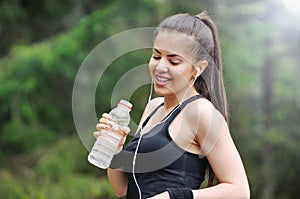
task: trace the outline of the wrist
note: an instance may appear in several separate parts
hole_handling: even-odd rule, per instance
[[[182,199],[180,198],[189,199],[193,199],[194,197],[193,198],[193,193],[191,188],[168,188],[167,190],[169,194],[170,198],[171,199]]]
[[[124,144],[126,140],[126,135],[122,135],[122,136],[119,143],[115,152],[115,154],[120,153],[122,151]]]
[[[116,154],[120,153],[123,149],[123,145],[120,146],[116,149],[115,154]]]

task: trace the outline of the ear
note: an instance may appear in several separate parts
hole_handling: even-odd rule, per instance
[[[205,70],[208,65],[208,62],[205,60],[200,60],[198,63],[196,68],[198,73],[199,73],[199,75]]]
[[[208,65],[208,62],[206,60],[202,60],[200,61],[199,61],[195,67],[196,71],[196,73],[194,77],[194,82],[197,78],[197,77],[201,75],[204,70],[205,70]]]

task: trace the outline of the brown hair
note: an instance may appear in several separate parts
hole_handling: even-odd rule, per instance
[[[201,75],[195,80],[194,86],[198,93],[207,99],[212,102],[215,107],[223,116],[228,123],[228,113],[227,102],[223,79],[221,50],[219,40],[217,29],[214,23],[210,17],[204,11],[199,14],[194,16],[189,14],[179,14],[171,16],[162,21],[159,25],[156,31],[156,36],[160,31],[169,30],[174,31],[185,34],[193,39],[198,45],[193,46],[191,50],[197,60],[204,60],[208,61],[208,65]],[[211,186],[217,182],[217,180],[211,168],[209,166],[209,179],[208,186]]]

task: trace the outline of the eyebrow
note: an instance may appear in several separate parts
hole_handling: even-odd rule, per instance
[[[178,57],[176,56],[181,57],[183,57],[177,54],[168,54],[167,57]],[[159,49],[154,48],[153,49],[153,50],[160,54],[162,53],[158,50]]]

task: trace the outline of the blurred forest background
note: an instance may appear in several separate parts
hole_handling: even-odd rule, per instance
[[[300,196],[300,159],[299,152],[300,107],[299,20],[299,10],[294,12],[295,5],[291,7],[286,6],[282,0],[255,0],[251,1],[217,0],[198,1],[194,0],[132,0],[128,1],[116,0],[53,0],[49,1],[19,0],[1,0],[0,5],[0,183],[0,198],[11,199],[97,199],[115,198],[107,181],[106,172],[96,168],[87,162],[88,152],[81,142],[76,131],[72,115],[72,91],[76,74],[81,64],[90,51],[102,41],[117,33],[139,27],[156,26],[163,19],[171,14],[186,12],[196,14],[206,9],[216,21],[219,29],[223,53],[225,79],[231,115],[230,130],[243,159],[250,183],[252,199],[294,199]],[[99,114],[110,109],[109,97],[116,81],[125,71],[118,66],[122,65],[127,70],[139,64],[146,64],[151,54],[151,50],[141,50],[124,55],[110,66],[96,96],[96,109]],[[146,102],[147,87],[142,87],[135,92],[131,100],[135,106],[132,116],[137,121]]]

